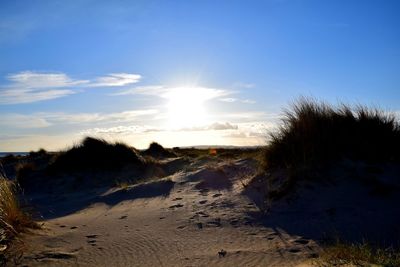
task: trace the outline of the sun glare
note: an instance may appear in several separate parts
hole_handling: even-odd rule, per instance
[[[206,88],[198,87],[179,87],[173,89],[168,92],[165,96],[168,100],[167,106],[168,112],[168,127],[172,129],[177,129],[195,127],[204,125],[208,123],[207,112],[204,104],[206,100],[213,98],[214,92]]]

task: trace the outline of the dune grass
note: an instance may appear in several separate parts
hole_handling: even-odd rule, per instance
[[[320,164],[343,158],[378,162],[383,161],[400,160],[400,129],[399,122],[395,116],[378,109],[361,106],[352,107],[344,104],[335,107],[324,103],[319,103],[313,100],[302,98],[293,104],[290,110],[286,110],[279,130],[270,134],[270,142],[266,154],[266,162],[268,167],[285,167],[302,166],[316,163]]]
[[[361,106],[352,107],[347,105],[334,106],[324,103],[320,103],[311,99],[302,98],[291,106],[291,109],[285,111],[281,124],[277,130],[270,134],[270,141],[265,150],[264,163],[265,169],[268,173],[280,169],[286,172],[286,179],[278,182],[279,186],[270,186],[269,198],[273,200],[287,195],[296,188],[296,183],[306,177],[310,179],[319,179],[318,170],[344,159],[359,161],[364,161],[368,163],[391,162],[400,162],[400,127],[398,119],[393,115],[378,109]],[[272,176],[269,181],[270,184],[275,183]]]
[[[59,153],[55,157],[54,161],[49,165],[48,170],[51,172],[62,172],[89,170],[115,170],[129,164],[134,165],[139,169],[144,167],[145,163],[143,158],[138,154],[136,150],[122,143],[110,143],[102,139],[98,139],[91,137],[86,137],[81,143],[65,151]]]
[[[32,218],[28,213],[23,210],[18,199],[17,192],[17,188],[15,183],[5,178],[4,176],[0,175],[0,251],[4,251],[12,240],[17,237],[20,233],[24,232],[30,228],[37,228],[38,226],[32,219]]]
[[[152,142],[149,146],[143,153],[143,155],[150,156],[154,158],[165,158],[176,157],[176,154],[172,151],[168,149],[165,148],[158,143],[156,142]]]
[[[356,244],[349,244],[337,241],[337,243],[326,246],[320,256],[319,262],[319,266],[373,266],[396,267],[400,266],[400,251],[392,248],[388,248],[384,249],[383,248],[375,247],[365,242]]]

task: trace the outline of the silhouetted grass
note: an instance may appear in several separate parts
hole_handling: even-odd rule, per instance
[[[383,248],[375,247],[365,242],[357,244],[349,244],[341,242],[337,242],[337,243],[329,245],[325,247],[323,252],[319,261],[319,266],[375,266],[396,267],[400,266],[400,252],[393,248]]]
[[[176,157],[176,154],[169,150],[165,148],[156,142],[152,142],[147,150],[143,151],[143,155],[150,156],[154,158],[161,158]]]
[[[274,182],[273,177],[268,180],[270,184],[278,182],[279,186],[272,186],[268,196],[272,199],[276,199],[286,195],[295,188],[297,181],[305,177],[312,178],[318,178],[318,171],[331,164],[343,159],[373,163],[378,162],[398,162],[400,158],[400,128],[398,120],[394,115],[388,114],[379,109],[362,106],[353,107],[345,105],[333,106],[308,99],[302,98],[293,104],[290,110],[286,110],[282,123],[276,132],[270,134],[270,142],[265,151],[265,169],[270,172],[279,169],[286,170],[287,179]]]
[[[11,164],[16,162],[21,158],[18,156],[16,156],[12,154],[9,154],[1,158],[0,159],[0,163],[4,165],[9,164]]]
[[[32,219],[30,215],[22,209],[18,200],[17,191],[15,183],[11,181],[0,175],[0,251],[4,251],[8,245],[19,233],[24,232],[28,228],[37,228],[38,226]]]
[[[354,108],[344,105],[336,107],[324,103],[320,103],[302,98],[293,105],[291,110],[287,110],[278,131],[270,135],[271,140],[266,151],[266,162],[269,167],[289,167],[317,163],[324,163],[343,158],[378,162],[396,160],[400,160],[400,126],[394,115],[387,114],[378,109],[359,106]]]
[[[67,151],[59,152],[52,163],[48,166],[48,170],[52,172],[63,172],[87,170],[116,170],[126,165],[134,165],[139,169],[143,168],[145,165],[143,158],[137,153],[135,149],[128,146],[122,143],[109,143],[104,140],[90,137],[86,137],[80,144],[76,145]]]

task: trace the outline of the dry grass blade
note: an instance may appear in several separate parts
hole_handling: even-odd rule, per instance
[[[5,178],[4,176],[0,175],[0,247],[5,250],[9,242],[13,239],[20,233],[26,231],[27,228],[37,228],[37,225],[27,213],[23,211],[18,200],[16,188],[14,183]]]
[[[369,244],[364,242],[359,244],[349,244],[338,242],[332,245],[327,246],[321,256],[321,266],[339,266],[343,265],[360,266],[369,266],[373,265],[376,266],[395,267],[400,266],[400,252],[392,248],[375,248]]]

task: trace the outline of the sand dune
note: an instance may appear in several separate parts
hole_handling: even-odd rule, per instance
[[[243,192],[243,179],[256,173],[255,163],[250,160],[189,162],[184,170],[159,180],[124,188],[102,189],[59,196],[41,196],[43,201],[36,195],[39,210],[58,210],[57,214],[48,213],[44,219],[44,229],[26,237],[26,243],[30,244],[21,263],[30,266],[301,266],[307,266],[312,258],[318,253],[319,248],[314,241],[297,236],[287,234],[283,229],[266,227],[250,214],[259,212],[259,208]],[[222,250],[227,252],[218,254]]]

